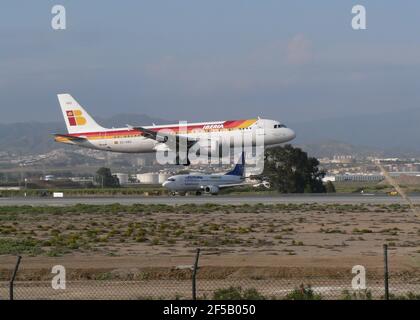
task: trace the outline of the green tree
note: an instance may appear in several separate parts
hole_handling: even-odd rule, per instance
[[[102,167],[96,172],[95,181],[100,186],[109,188],[118,187],[120,186],[118,178],[112,175],[111,170],[108,168]]]
[[[283,193],[323,193],[327,191],[321,179],[325,176],[325,172],[319,169],[319,162],[316,158],[308,157],[307,153],[298,148],[295,148],[290,145],[286,145],[283,147],[279,147],[267,149],[265,153],[265,162],[263,176],[269,179],[272,187]]]

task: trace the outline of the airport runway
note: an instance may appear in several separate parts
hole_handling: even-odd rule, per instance
[[[0,198],[0,206],[19,206],[23,205],[44,206],[66,206],[78,204],[97,205],[103,205],[119,203],[123,205],[142,204],[163,204],[172,205],[213,203],[214,204],[230,204],[234,205],[249,204],[277,204],[286,203],[301,204],[305,203],[336,204],[357,204],[361,203],[370,204],[388,204],[397,203],[402,204],[407,203],[401,198],[396,196],[376,195],[327,195],[323,194],[317,195],[311,194],[309,195],[293,195],[259,196],[234,196],[230,195],[208,196],[177,196],[173,197],[165,196],[121,197],[86,197],[64,198]],[[420,195],[410,196],[413,203],[420,204]]]

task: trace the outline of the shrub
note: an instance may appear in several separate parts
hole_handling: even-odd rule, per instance
[[[216,290],[213,294],[213,299],[216,300],[264,300],[267,299],[254,288],[251,288],[244,290],[240,287],[235,287],[231,286],[231,287],[224,289],[220,289]]]
[[[370,290],[364,289],[366,290],[359,290],[351,292],[349,290],[345,290],[342,292],[343,296],[342,299],[345,300],[372,300],[372,294]]]
[[[298,288],[294,289],[293,291],[286,295],[285,299],[290,300],[321,300],[322,298],[321,294],[316,294],[312,289],[310,285],[306,286],[303,284]]]
[[[34,255],[42,253],[41,244],[37,240],[30,238],[21,240],[7,239],[0,239],[0,254],[29,254]]]
[[[410,292],[407,293],[402,295],[397,295],[391,294],[389,295],[389,299],[394,300],[420,300],[420,294],[417,294]],[[383,296],[382,298],[384,298]]]

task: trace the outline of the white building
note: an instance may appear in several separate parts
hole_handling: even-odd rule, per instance
[[[337,180],[336,179],[335,176],[325,176],[322,180],[323,182],[327,182],[329,181],[333,182]]]
[[[141,174],[137,174],[137,180],[142,184],[158,184],[159,182],[159,174],[157,173],[145,173]]]
[[[336,175],[335,177],[335,181],[340,182],[348,181],[363,182],[378,182],[384,180],[384,176],[379,174],[344,174],[342,175]]]
[[[161,172],[160,174],[159,172],[158,179],[158,183],[161,184],[165,182],[171,175],[171,174],[163,172]]]
[[[120,185],[125,185],[129,183],[129,175],[125,173],[115,173],[114,175],[119,181]]]

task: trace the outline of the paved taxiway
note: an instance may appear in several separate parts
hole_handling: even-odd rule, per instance
[[[259,204],[257,203],[270,204],[290,203],[299,204],[307,203],[336,204],[360,204],[358,203],[387,204],[398,203],[402,204],[407,203],[401,198],[396,196],[376,195],[290,195],[268,196],[234,196],[230,195],[208,196],[180,196],[170,197],[166,196],[130,197],[85,197],[63,198],[0,198],[0,206],[18,206],[23,205],[46,206],[65,206],[79,204],[98,205],[102,205],[118,203],[123,205],[142,204],[165,204],[169,205],[194,204],[203,204],[207,203],[220,204],[232,204],[236,205],[245,204]],[[420,204],[420,195],[410,196],[413,203]]]

